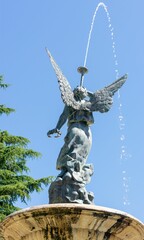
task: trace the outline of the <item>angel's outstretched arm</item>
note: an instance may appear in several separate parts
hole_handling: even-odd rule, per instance
[[[63,111],[59,118],[58,122],[57,123],[56,128],[60,130],[63,125],[64,125],[67,120],[68,116],[68,110],[67,106],[65,106]]]
[[[57,134],[56,137],[59,137],[61,134],[60,130],[63,125],[64,125],[67,120],[68,116],[68,108],[66,105],[61,115],[60,116],[56,126],[54,129],[48,131],[47,135],[49,136],[47,137],[52,137],[49,135],[56,133]]]

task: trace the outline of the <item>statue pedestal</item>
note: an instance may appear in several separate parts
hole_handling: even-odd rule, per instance
[[[144,240],[144,225],[140,221],[136,219],[132,216],[120,211],[103,207],[93,205],[79,204],[51,204],[47,205],[44,205],[33,207],[16,212],[10,215],[2,222],[0,227],[1,231],[0,235],[0,239],[9,240],[76,240],[140,240]]]

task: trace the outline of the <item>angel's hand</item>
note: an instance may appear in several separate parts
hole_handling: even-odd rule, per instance
[[[55,128],[53,129],[48,131],[47,136],[50,138],[52,134],[56,134],[55,133],[58,135],[55,135],[55,138],[57,138],[61,136],[61,133],[59,129]]]

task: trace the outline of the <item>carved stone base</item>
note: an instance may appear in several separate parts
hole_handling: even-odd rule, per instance
[[[50,204],[55,203],[71,203],[88,204],[93,204],[94,194],[91,192],[87,192],[86,188],[84,183],[79,183],[73,180],[69,177],[68,176],[64,178],[57,177],[57,179],[53,182],[51,184],[49,190],[49,202]],[[70,175],[69,172],[68,174]]]
[[[87,192],[85,186],[90,180],[90,178],[93,173],[93,165],[91,164],[85,164],[81,170],[82,171],[76,171],[69,169],[69,171],[66,169],[62,170],[54,182],[51,183],[49,190],[49,202],[50,204],[55,203],[70,203],[89,204],[93,204],[94,194],[91,192]]]
[[[45,205],[34,207],[17,212],[9,216],[1,223],[0,228],[0,239],[3,240],[97,240],[144,240],[144,225],[139,221],[130,215],[123,212],[112,209],[105,208],[92,205],[80,204],[51,204],[49,205]]]

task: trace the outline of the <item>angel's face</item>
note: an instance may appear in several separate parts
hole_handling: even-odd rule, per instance
[[[82,100],[87,97],[87,92],[86,88],[82,87],[78,87],[76,88],[75,88],[73,92],[74,92],[74,96],[76,100]]]

